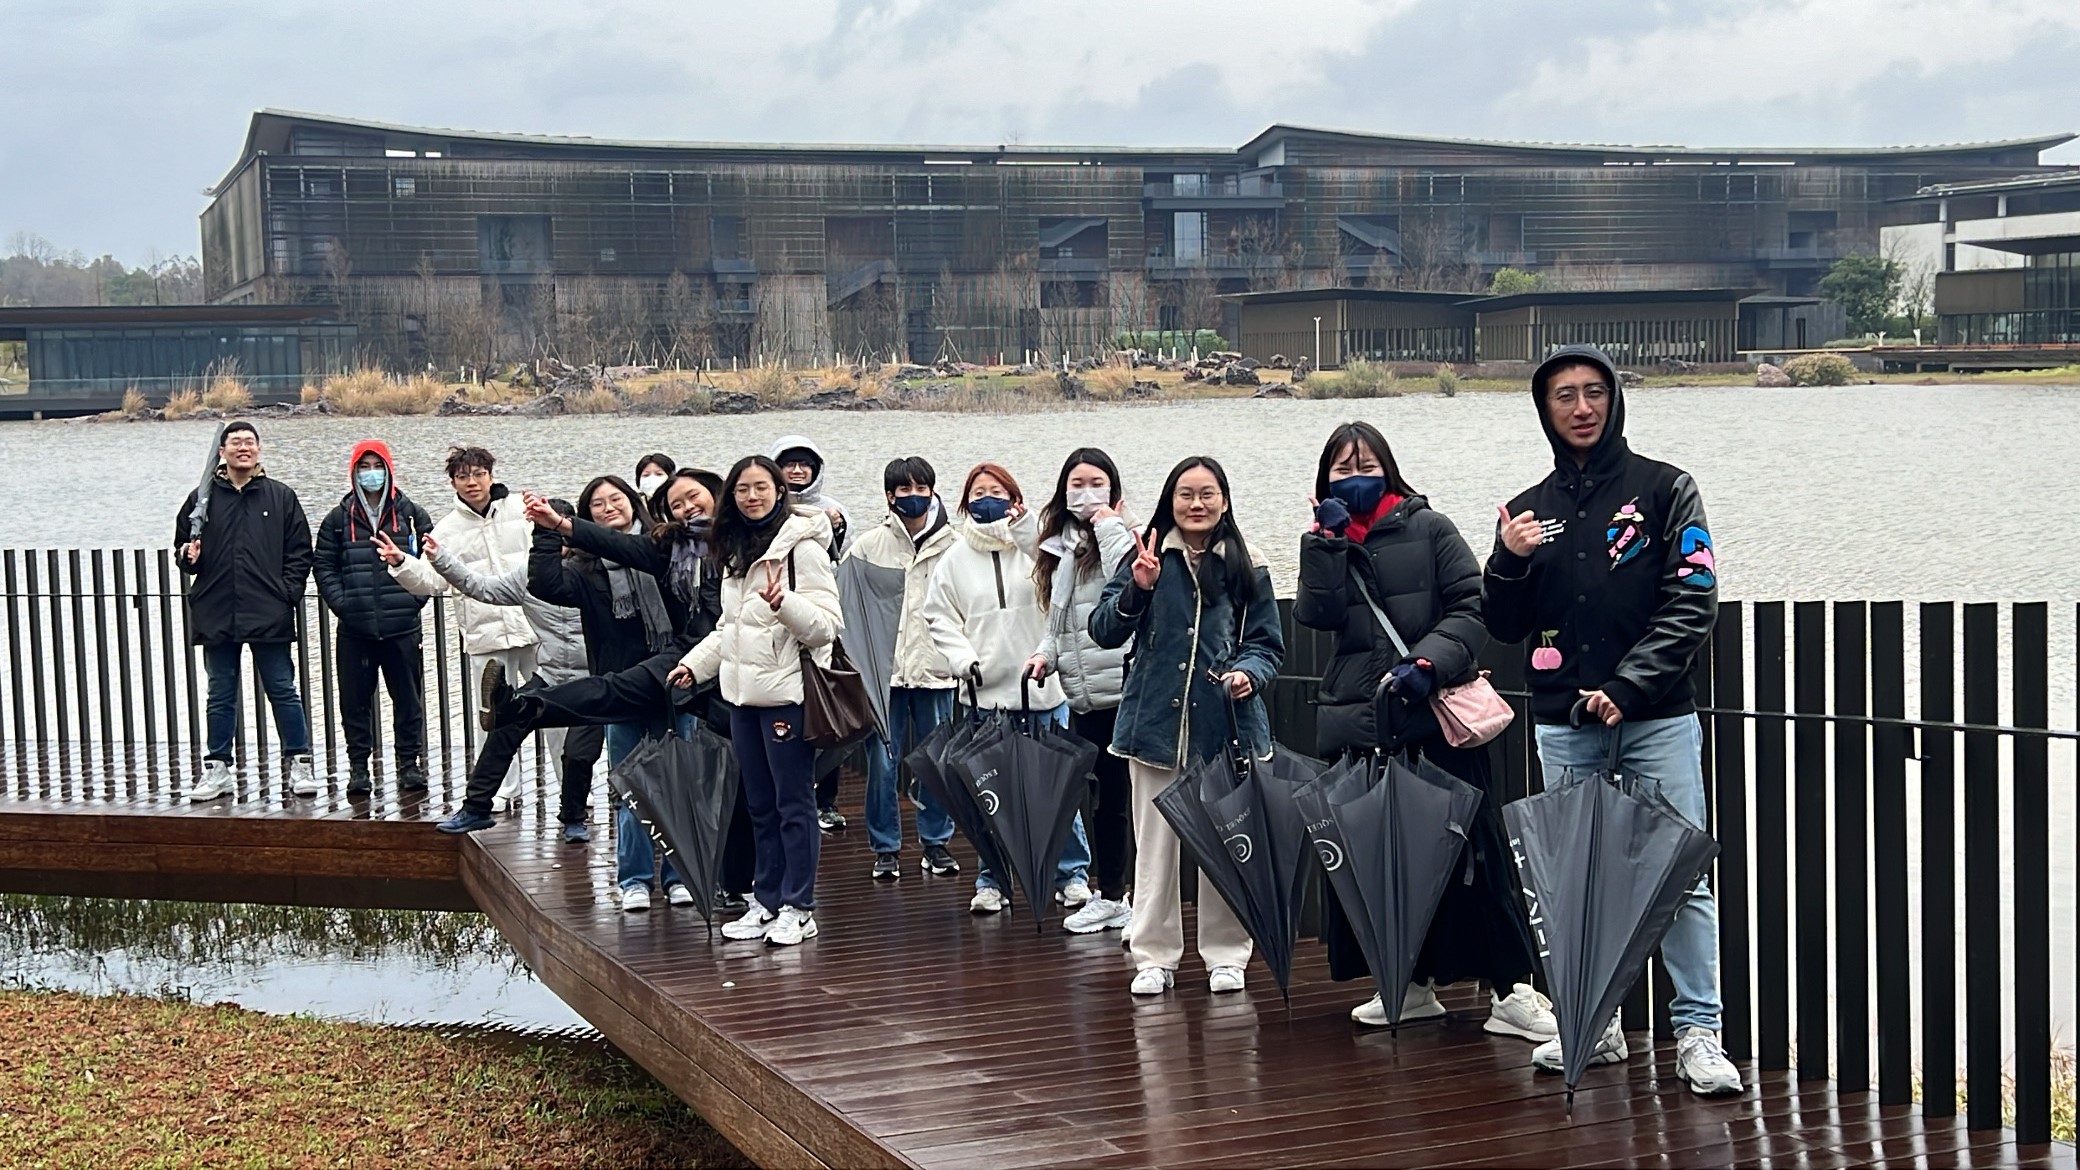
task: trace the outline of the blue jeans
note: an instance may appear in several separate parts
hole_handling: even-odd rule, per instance
[[[949,689],[900,688],[891,689],[889,705],[889,734],[895,745],[894,752],[879,733],[872,734],[866,744],[867,765],[866,814],[870,846],[876,854],[901,852],[902,820],[897,790],[897,761],[952,715],[953,691]],[[955,825],[933,796],[920,786],[921,807],[916,814],[917,835],[923,845],[944,845],[951,839]]]
[[[1058,861],[1055,888],[1060,889],[1075,881],[1087,881],[1091,855],[1080,811],[1073,820],[1071,837]],[[1069,707],[1064,703],[1050,710],[1033,712],[1033,718],[1043,725],[1049,723],[1059,727],[1067,727]],[[979,868],[976,886],[978,890],[988,888],[1005,889],[1003,881],[987,867]]]
[[[310,755],[310,740],[306,711],[297,687],[288,642],[250,642],[257,680],[268,700],[285,758]],[[231,763],[240,701],[240,660],[242,647],[249,644],[234,642],[205,645],[203,655],[208,684],[206,711],[206,759]]]
[[[1602,771],[1608,760],[1612,735],[1620,735],[1619,771],[1640,791],[1656,792],[1685,818],[1701,828],[1707,823],[1701,760],[1701,725],[1694,714],[1678,717],[1621,724],[1614,728],[1595,725],[1576,729],[1561,725],[1537,724],[1535,735],[1541,763],[1551,782],[1570,769],[1581,775]],[[1678,1035],[1692,1026],[1719,1032],[1722,1006],[1717,981],[1718,952],[1716,903],[1706,874],[1682,904],[1661,945],[1661,955],[1675,993],[1670,1006],[1671,1023]]]
[[[666,887],[682,882],[668,859],[658,864],[649,831],[626,802],[617,800],[615,804],[617,885],[623,889],[639,886],[648,887],[658,878],[658,869],[662,871],[661,884]],[[605,730],[607,756],[610,768],[618,765],[642,740],[645,729],[642,723],[628,722],[608,725]],[[677,732],[683,736],[691,736],[693,716],[683,714],[678,717]]]

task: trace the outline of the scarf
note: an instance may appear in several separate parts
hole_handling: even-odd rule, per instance
[[[1385,493],[1372,511],[1363,515],[1354,515],[1343,531],[1343,535],[1349,540],[1355,543],[1362,543],[1369,533],[1371,526],[1393,511],[1407,497],[1391,492]]]
[[[644,630],[647,649],[654,653],[666,649],[673,640],[674,628],[655,579],[650,573],[631,570],[617,563],[603,559],[601,563],[607,574],[610,592],[612,616],[620,621],[640,616]],[[641,521],[636,521],[629,531],[639,535],[642,530]]]
[[[683,537],[673,544],[667,574],[667,578],[674,591],[690,609],[698,607],[698,597],[708,546],[705,536],[698,536],[689,528]]]
[[[1005,552],[1019,547],[1011,534],[1012,519],[1008,518],[984,524],[970,519],[961,526],[961,533],[967,542],[979,552]]]

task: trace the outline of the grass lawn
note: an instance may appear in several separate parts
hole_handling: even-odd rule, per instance
[[[586,1168],[743,1166],[743,1157],[647,1073],[604,1045],[488,1035],[441,1036],[433,1032],[265,1015],[229,1005],[205,1006],[134,996],[92,997],[63,992],[0,991],[0,1165],[48,1167],[531,1167]]]

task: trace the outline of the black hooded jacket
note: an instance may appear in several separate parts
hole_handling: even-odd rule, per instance
[[[341,633],[364,639],[418,637],[425,598],[412,594],[396,581],[374,546],[373,536],[377,526],[410,555],[418,555],[420,537],[434,528],[430,515],[396,488],[394,466],[387,448],[379,442],[359,444],[349,465],[349,488],[341,503],[330,511],[318,532],[314,572],[322,599],[338,619]],[[381,455],[389,475],[374,528],[353,484],[353,463],[367,450]]]
[[[1361,544],[1339,534],[1309,533],[1302,535],[1296,621],[1335,634],[1335,652],[1322,677],[1318,700],[1318,754],[1328,756],[1436,737],[1439,731],[1426,703],[1383,707],[1379,688],[1387,672],[1404,660],[1375,617],[1368,599],[1382,608],[1408,646],[1409,657],[1430,661],[1439,687],[1470,681],[1488,637],[1481,618],[1481,571],[1468,545],[1451,521],[1430,508],[1423,497],[1411,495],[1372,525]]]
[[[1532,394],[1556,460],[1551,474],[1507,504],[1512,517],[1528,509],[1546,524],[1547,538],[1527,559],[1510,552],[1498,538],[1483,575],[1483,611],[1489,633],[1502,642],[1527,642],[1533,716],[1540,723],[1565,723],[1582,690],[1604,690],[1629,722],[1674,717],[1694,712],[1691,663],[1717,618],[1716,564],[1700,492],[1691,477],[1679,468],[1634,454],[1624,440],[1624,396],[1610,358],[1592,346],[1569,346],[1553,353],[1532,376]],[[1564,364],[1585,362],[1601,367],[1611,390],[1608,420],[1599,442],[1582,465],[1547,418],[1544,389],[1548,374]]]

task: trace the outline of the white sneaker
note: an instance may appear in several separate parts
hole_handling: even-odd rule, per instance
[[[651,895],[647,886],[634,885],[622,888],[621,907],[624,912],[633,913],[647,911],[651,905]]]
[[[198,802],[212,800],[233,794],[235,787],[235,781],[230,765],[224,761],[209,760],[204,763],[202,775],[183,792],[187,800]]]
[[[1726,1055],[1717,1034],[1702,1027],[1693,1027],[1685,1030],[1678,1039],[1677,1056],[1677,1075],[1688,1084],[1693,1093],[1703,1096],[1716,1096],[1740,1093],[1743,1089],[1742,1078],[1737,1068]]]
[[[776,917],[773,912],[766,909],[755,896],[747,899],[747,910],[741,917],[725,925],[721,930],[726,938],[741,941],[761,939],[767,934]]]
[[[676,906],[694,905],[695,899],[689,888],[682,883],[673,883],[666,888],[667,900],[669,905]]]
[[[1446,1010],[1436,997],[1433,986],[1426,984],[1410,984],[1404,995],[1401,1018],[1403,1024],[1439,1018],[1446,1014]],[[1389,1023],[1381,998],[1377,995],[1353,1009],[1350,1014],[1353,1022],[1365,1027],[1386,1027]]]
[[[1111,929],[1123,929],[1132,919],[1132,907],[1126,900],[1114,901],[1099,896],[1092,898],[1064,920],[1063,926],[1068,932],[1082,934],[1096,933]]]
[[[1174,974],[1171,970],[1159,967],[1145,967],[1137,971],[1130,984],[1130,994],[1137,996],[1152,996],[1159,995],[1170,989],[1174,983]]]
[[[1619,1017],[1614,1015],[1597,1044],[1589,1060],[1590,1066],[1617,1063],[1627,1060],[1629,1053]],[[1560,1040],[1556,1038],[1540,1044],[1533,1051],[1532,1062],[1537,1069],[1549,1072],[1564,1072],[1563,1054]]]
[[[980,887],[971,900],[969,908],[973,914],[996,914],[1007,908],[1008,902],[1002,891],[995,887]]]
[[[495,815],[502,816],[509,812],[512,803],[509,797],[495,795],[491,802],[491,812]]]
[[[288,771],[288,780],[289,786],[294,795],[301,797],[314,797],[322,793],[322,787],[315,776],[312,762],[309,756],[298,756],[291,759]]]
[[[1557,1023],[1551,1009],[1550,1001],[1528,984],[1515,983],[1508,998],[1491,994],[1491,1013],[1482,1030],[1491,1034],[1512,1036],[1538,1043],[1557,1038]]]
[[[1226,993],[1243,991],[1245,984],[1245,974],[1241,968],[1223,965],[1215,967],[1209,972],[1209,991],[1213,993]]]
[[[1089,903],[1093,897],[1091,887],[1083,879],[1074,879],[1056,892],[1055,899],[1058,904],[1073,909],[1081,908]]]
[[[811,911],[790,907],[783,907],[764,935],[764,941],[771,946],[793,946],[818,935],[819,929]]]

